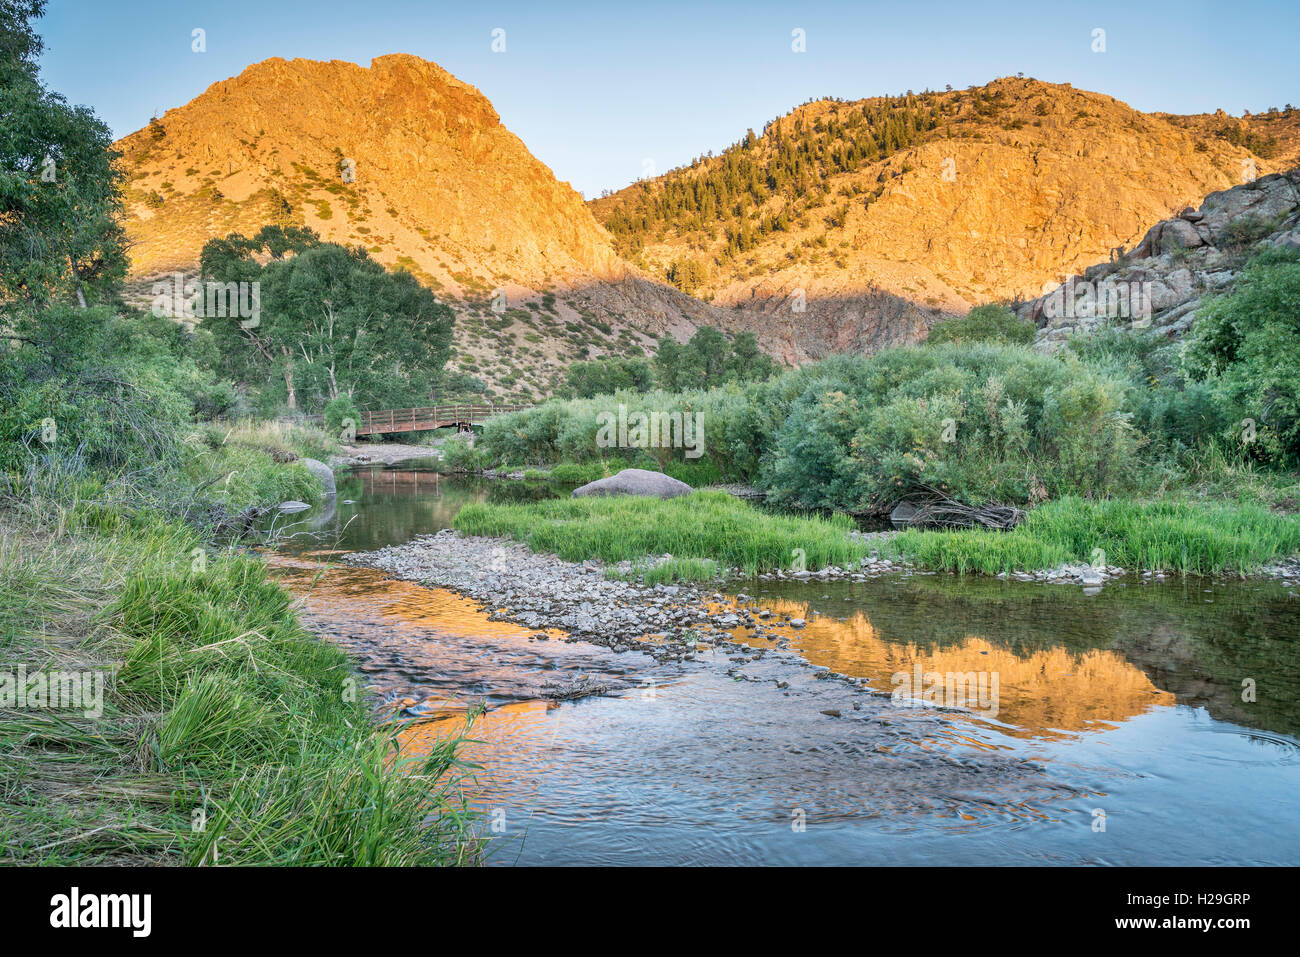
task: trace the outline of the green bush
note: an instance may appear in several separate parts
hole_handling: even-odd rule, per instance
[[[348,423],[355,427],[360,421],[360,413],[350,395],[344,393],[328,402],[324,409],[324,418],[327,430],[337,435],[343,432]]]
[[[1048,357],[1023,347],[947,345],[886,350],[871,357],[836,357],[803,371],[803,387],[790,404],[760,478],[776,500],[798,506],[878,510],[924,486],[938,489],[959,500],[1027,503],[1070,492],[1098,494],[1124,485],[1133,468],[1136,438],[1122,407],[1126,384],[1087,368],[1072,356]]]
[[[492,465],[545,465],[622,460],[635,467],[664,470],[685,468],[694,475],[708,462],[710,476],[747,481],[754,477],[769,434],[760,407],[767,384],[729,384],[717,390],[674,393],[658,391],[647,393],[625,392],[584,400],[555,400],[525,411],[494,417],[484,425],[482,445]],[[667,440],[645,448],[634,443],[635,414],[658,414],[661,423],[668,423]],[[620,436],[607,425],[618,422],[621,407],[629,422],[628,436]]]
[[[1249,262],[1232,294],[1211,299],[1198,313],[1186,350],[1187,367],[1193,376],[1206,383],[1231,412],[1231,422],[1224,428],[1225,438],[1259,460],[1272,464],[1293,465],[1300,461],[1300,253],[1278,249],[1264,252]]]
[[[191,403],[181,384],[202,379],[191,363],[179,362],[167,343],[142,331],[104,306],[81,310],[70,307],[54,307],[21,317],[15,324],[13,342],[0,344],[0,472],[23,468],[34,456],[57,452],[74,455],[90,468],[145,469],[176,461],[179,438],[191,419]]]
[[[1193,381],[1186,375],[1179,345],[1156,333],[1109,327],[1094,334],[1071,338],[1070,348],[1084,363],[1102,373],[1128,382],[1130,387],[1125,394],[1125,410],[1132,413],[1134,427],[1146,437],[1150,451],[1179,455],[1192,450],[1199,450],[1222,435],[1231,422],[1230,410],[1208,383]]]
[[[989,343],[1007,345],[1028,345],[1033,341],[1036,330],[1034,324],[1020,319],[1006,307],[993,304],[986,304],[972,309],[966,316],[946,320],[931,328],[926,341],[935,345],[947,343]]]
[[[479,472],[488,467],[488,457],[469,440],[459,435],[445,440],[442,446],[443,454],[441,462],[444,469],[448,471]]]

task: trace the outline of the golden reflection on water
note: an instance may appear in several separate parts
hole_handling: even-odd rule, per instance
[[[559,629],[532,629],[506,621],[490,621],[478,602],[449,589],[422,585],[392,577],[382,570],[363,566],[328,564],[338,553],[325,551],[287,555],[267,551],[264,557],[272,573],[303,604],[310,604],[314,610],[335,613],[343,621],[360,602],[365,602],[367,611],[378,612],[398,629],[431,629],[467,637],[520,638],[543,633],[561,639],[566,633]]]
[[[363,602],[368,613],[376,613],[388,638],[424,640],[430,630],[468,639],[527,642],[529,636],[543,633],[560,640],[566,633],[559,629],[530,629],[510,622],[490,620],[477,602],[448,589],[429,587],[394,578],[375,568],[327,564],[337,553],[327,551],[289,555],[268,551],[264,556],[271,571],[305,608],[327,616],[349,630],[357,630],[355,611]],[[405,757],[427,754],[447,738],[465,736],[457,754],[462,762],[485,765],[490,759],[495,770],[491,776],[476,774],[461,784],[469,800],[484,804],[500,793],[515,792],[529,783],[504,779],[501,768],[523,764],[500,760],[507,756],[544,754],[555,732],[545,721],[547,713],[560,706],[558,701],[541,699],[504,703],[477,714],[467,732],[466,723],[470,709],[479,702],[434,696],[418,701],[427,716],[404,726],[397,736]],[[380,708],[382,714],[397,718],[417,699],[402,697],[387,702]],[[414,771],[414,765],[400,765]]]
[[[501,760],[513,754],[535,756],[547,753],[542,743],[550,744],[555,736],[553,725],[547,723],[547,713],[561,706],[558,701],[533,700],[505,704],[476,715],[471,726],[466,730],[467,708],[451,702],[435,717],[408,725],[398,735],[403,754],[425,754],[450,737],[465,736],[457,752],[461,760],[470,764],[486,765],[491,761],[492,775],[476,775],[465,791],[474,801],[489,802],[497,793],[517,790],[519,784],[503,777],[503,770],[523,763]]]
[[[998,686],[996,720],[1002,733],[1024,738],[1059,738],[1083,731],[1102,730],[1159,706],[1173,706],[1176,697],[1155,687],[1145,673],[1116,651],[1093,649],[1079,654],[1057,647],[1020,655],[973,633],[957,644],[937,648],[886,639],[862,611],[844,620],[813,614],[805,602],[771,598],[757,604],[773,612],[769,628],[788,638],[791,647],[812,664],[869,681],[874,689],[893,692],[895,674],[919,672],[997,674]],[[431,629],[468,638],[524,640],[539,630],[489,619],[477,602],[445,589],[431,588],[392,578],[377,569],[326,564],[333,552],[293,556],[270,553],[266,559],[283,583],[306,604],[344,620],[359,601],[381,615],[385,625],[410,638]],[[491,738],[493,748],[536,748],[529,731],[541,732],[541,720],[556,703],[539,700],[501,706],[478,718],[475,737]],[[428,701],[431,719],[405,731],[404,739],[417,746],[463,727],[465,701]],[[756,636],[747,628],[736,628],[733,637],[757,647],[774,647],[774,641]],[[805,618],[807,625],[799,630],[778,623],[778,617]],[[736,606],[729,602],[710,605],[717,612],[733,610]],[[971,719],[982,721],[977,702],[969,703]],[[481,753],[482,745],[469,745],[467,754]],[[546,629],[553,638],[562,638],[562,630]]]
[[[888,641],[861,611],[846,620],[811,615],[808,604],[775,598],[759,604],[777,614],[808,621],[803,629],[775,628],[790,639],[790,646],[811,663],[851,676],[869,679],[876,690],[894,691],[894,674],[920,672],[998,674],[998,719],[1004,732],[1019,737],[1058,738],[1082,731],[1102,729],[1150,710],[1154,706],[1173,706],[1176,697],[1155,687],[1145,673],[1116,651],[1093,649],[1077,655],[1059,647],[1020,656],[977,635],[968,635],[960,644],[930,649],[911,642]],[[773,647],[772,641],[754,637],[747,629],[737,629],[736,636],[757,647]]]

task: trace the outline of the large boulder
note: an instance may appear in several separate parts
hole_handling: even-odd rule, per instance
[[[622,471],[611,477],[600,479],[579,487],[572,492],[572,497],[628,495],[655,497],[665,499],[690,494],[693,490],[691,486],[659,472],[630,468]]]
[[[328,497],[336,495],[336,487],[334,474],[328,465],[312,458],[304,457],[298,461],[321,482],[324,494]]]

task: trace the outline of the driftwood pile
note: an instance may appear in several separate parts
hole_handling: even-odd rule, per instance
[[[997,503],[988,503],[978,506],[972,506],[955,500],[932,488],[927,487],[911,500],[899,502],[890,513],[890,520],[896,528],[913,527],[935,527],[964,528],[981,527],[1000,530],[1009,530],[1019,524],[1028,515],[1023,509]]]

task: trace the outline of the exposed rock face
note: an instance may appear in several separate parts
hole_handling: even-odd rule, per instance
[[[236,231],[249,236],[268,223],[309,226],[328,241],[364,247],[381,263],[407,269],[458,312],[455,369],[502,388],[549,392],[565,364],[585,355],[632,354],[666,332],[687,339],[703,322],[733,331],[742,324],[738,316],[651,279],[623,261],[577,191],[559,181],[505,126],[482,93],[428,61],[407,54],[377,57],[368,68],[346,62],[272,59],[257,63],[115,144],[128,178],[125,192],[133,278],[127,298],[147,309],[153,281],[178,271],[193,279],[204,242]],[[534,392],[516,392],[514,400],[530,400]]]
[[[653,497],[664,499],[690,494],[693,490],[691,486],[662,473],[639,469],[625,469],[613,476],[597,480],[575,489],[572,493],[573,497],[631,495]]]
[[[1018,314],[1040,326],[1034,347],[1052,352],[1076,333],[1088,333],[1115,323],[1153,329],[1175,337],[1190,328],[1205,295],[1229,290],[1243,264],[1257,251],[1269,245],[1300,246],[1300,167],[1280,174],[1274,174],[1207,196],[1198,210],[1188,209],[1151,227],[1131,252],[1115,261],[1095,265],[1050,292],[1019,307]]]
[[[651,271],[661,272],[677,261],[693,258],[707,271],[698,295],[742,312],[755,325],[778,336],[797,361],[847,349],[868,351],[924,338],[931,323],[982,303],[1038,297],[1046,287],[1136,244],[1152,224],[1239,182],[1247,169],[1263,173],[1289,168],[1300,154],[1300,110],[1245,121],[1223,116],[1184,117],[1142,113],[1109,96],[1024,78],[1003,78],[981,87],[932,95],[944,115],[920,142],[854,170],[819,178],[817,152],[833,153],[867,132],[848,123],[883,101],[814,101],[773,122],[743,154],[761,164],[771,162],[781,142],[811,128],[816,131],[808,186],[764,201],[763,216],[792,210],[789,228],[757,230],[754,248],[728,255],[729,220],[700,229],[691,214],[644,231],[639,256]],[[600,221],[610,223],[669,184],[688,183],[722,167],[720,155],[592,202]],[[1268,160],[1221,135],[1230,128],[1277,140]],[[1170,245],[1191,236],[1181,231],[1167,238]],[[832,213],[846,209],[841,225]]]
[[[330,241],[367,246],[387,265],[406,263],[436,287],[458,293],[508,282],[541,287],[554,278],[614,280],[627,275],[604,230],[589,215],[579,194],[554,176],[508,131],[484,95],[429,61],[397,54],[374,59],[369,69],[348,62],[270,59],[250,66],[239,76],[213,84],[204,94],[116,144],[129,172],[128,206],[133,270],[140,274],[193,264],[206,239],[233,231],[249,231],[285,216],[313,228]]]
[[[792,364],[843,351],[868,352],[923,339],[932,323],[982,302],[1040,294],[1045,285],[1136,242],[1154,222],[1238,180],[1245,162],[1267,171],[1300,154],[1300,110],[1251,121],[1246,133],[1276,135],[1280,158],[1266,161],[1219,135],[1232,118],[1146,115],[1103,95],[1016,77],[938,95],[953,104],[943,123],[913,145],[851,172],[826,177],[815,171],[799,199],[809,203],[789,229],[766,234],[756,247],[738,256],[720,256],[726,229],[649,236],[635,266],[619,256],[610,235],[597,221],[626,191],[589,204],[526,150],[479,91],[426,60],[396,53],[369,64],[272,59],[251,66],[121,141],[133,283],[127,298],[148,307],[153,278],[177,271],[193,276],[203,242],[235,231],[250,234],[268,223],[310,226],[329,241],[363,246],[382,264],[408,269],[458,312],[453,370],[483,380],[490,401],[530,401],[555,389],[565,366],[577,358],[638,354],[666,332],[684,341],[701,325],[756,332],[761,347]],[[685,255],[711,264],[697,299],[664,283],[665,267]],[[818,101],[774,122],[775,127],[822,123],[867,103]],[[1161,254],[1202,247],[1207,240],[1190,219],[1157,238]],[[843,224],[829,227],[827,214],[846,205]],[[661,178],[693,176],[689,168]]]

